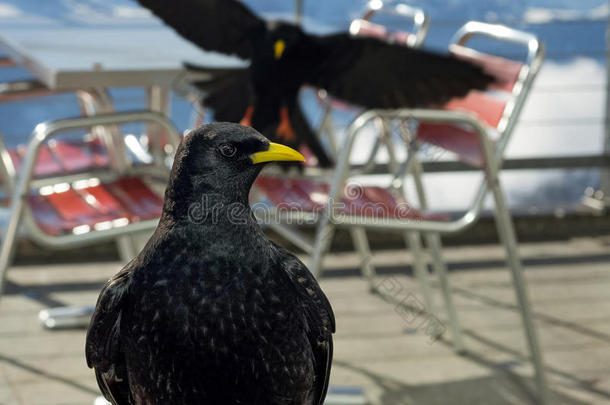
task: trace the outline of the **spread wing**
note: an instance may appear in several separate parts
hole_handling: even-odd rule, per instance
[[[209,68],[197,66],[190,64],[185,64],[187,69],[201,73],[209,74],[209,79],[205,80],[199,80],[193,83],[203,94],[202,103],[204,107],[211,108],[214,112],[214,117],[216,121],[239,122],[244,115],[248,106],[253,104],[253,96],[250,83],[250,75],[249,70],[244,68],[224,69]]]
[[[333,344],[332,335],[335,331],[335,319],[331,305],[312,274],[302,262],[279,246],[275,245],[285,259],[283,265],[290,280],[294,287],[297,294],[308,303],[308,316],[311,321],[308,336],[315,358],[315,385],[311,404],[322,405],[327,393],[333,353]]]
[[[94,369],[99,388],[106,399],[116,405],[130,405],[129,384],[125,361],[120,344],[120,323],[123,303],[128,293],[128,289],[131,271],[128,265],[109,280],[103,289],[98,299],[94,313],[86,336],[86,355],[87,365]]]
[[[348,34],[336,34],[327,36],[310,36],[311,44],[308,51],[319,63],[310,70],[310,74],[306,81],[311,84],[325,89],[335,97],[368,108],[394,108],[417,107],[443,103],[454,97],[463,97],[472,89],[484,89],[495,80],[478,66],[448,55],[442,55],[390,43],[374,38],[352,36]]]
[[[184,0],[177,2],[166,0],[138,0],[141,5],[149,9],[182,36],[202,48],[207,50],[220,52],[228,54],[235,54],[245,59],[249,59],[252,54],[251,35],[257,31],[262,32],[266,29],[264,22],[255,15],[243,4],[234,0]]]

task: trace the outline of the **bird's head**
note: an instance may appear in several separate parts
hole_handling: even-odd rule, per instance
[[[164,211],[169,210],[175,215],[183,215],[191,204],[201,202],[202,198],[208,198],[225,203],[242,203],[247,205],[249,191],[257,175],[266,163],[277,161],[304,161],[305,159],[300,153],[286,146],[271,142],[253,128],[231,123],[211,123],[190,131],[185,137],[177,150],[167,190]]]
[[[273,22],[269,30],[271,42],[273,47],[273,53],[274,59],[278,61],[282,59],[287,51],[294,48],[301,40],[304,35],[303,31],[299,27],[292,24],[281,22]]]

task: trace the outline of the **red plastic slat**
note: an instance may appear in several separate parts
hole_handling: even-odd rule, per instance
[[[57,211],[61,217],[67,220],[75,220],[81,218],[94,216],[99,213],[90,205],[74,190],[71,189],[64,192],[51,194],[45,197]]]
[[[87,145],[83,143],[78,144],[60,141],[52,143],[50,147],[52,152],[58,159],[64,171],[70,172],[86,170],[95,167],[96,165],[90,153],[85,149]]]
[[[97,224],[121,218],[128,218],[132,221],[159,217],[161,213],[162,201],[140,178],[124,178],[107,185],[103,184],[78,190],[71,189],[60,193],[53,193],[46,196],[32,195],[27,198],[36,223],[46,234],[55,235],[70,232],[76,227],[82,225],[90,225],[92,232]]]
[[[95,166],[100,167],[105,167],[109,165],[109,158],[106,150],[103,144],[99,138],[96,138],[91,141],[87,142],[88,147],[90,152]]]
[[[483,167],[483,158],[477,134],[464,128],[455,125],[436,123],[423,123],[419,125],[417,135],[418,140],[435,145],[439,147],[457,154],[459,159],[467,163],[477,167]]]
[[[341,203],[335,207],[343,214],[400,219],[415,219],[446,220],[447,216],[436,214],[425,214],[413,208],[403,200],[395,197],[389,190],[379,187],[367,186],[346,189]],[[284,179],[262,176],[256,180],[256,185],[269,199],[273,204],[282,209],[299,209],[305,212],[319,212],[327,201],[329,189],[329,183],[315,182],[308,179]]]
[[[419,125],[417,135],[418,140],[432,144],[457,154],[459,159],[469,164],[479,167],[483,165],[483,158],[479,143],[477,134],[471,130],[457,125],[423,122]],[[472,91],[464,99],[453,99],[442,107],[444,109],[471,113],[484,123],[492,127],[497,127],[503,116],[506,103],[491,96],[477,91]]]
[[[41,146],[34,168],[34,177],[44,177],[56,175],[62,172],[62,168],[52,155],[47,144]],[[27,150],[26,145],[19,145],[16,150],[9,150],[9,154],[11,155],[16,171],[20,170],[22,162]]]
[[[103,213],[115,213],[119,216],[123,216],[125,211],[122,211],[120,202],[108,191],[107,191],[103,185],[97,185],[99,186],[90,187],[77,191],[85,198],[89,195],[95,199],[95,203],[93,205],[97,210]]]
[[[497,99],[487,94],[476,91],[471,91],[466,97],[458,99],[453,99],[443,106],[443,109],[455,111],[462,111],[472,113],[483,122],[492,127],[497,127],[503,115],[506,106],[506,102]]]
[[[142,179],[133,177],[120,179],[106,186],[107,190],[111,192],[121,203],[122,206],[134,216],[132,219],[136,220],[153,218],[161,216],[163,200],[158,196],[144,183]]]
[[[33,214],[35,222],[42,231],[50,235],[59,235],[66,227],[67,222],[59,216],[58,212],[53,207],[44,197],[36,195],[32,195],[28,197],[28,202]]]

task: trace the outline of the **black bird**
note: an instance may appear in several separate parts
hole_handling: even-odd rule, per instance
[[[288,147],[270,142],[254,129],[236,124],[216,123],[200,127],[186,136],[178,149],[166,193],[162,216],[155,232],[140,254],[109,280],[100,294],[87,336],[86,345],[87,364],[94,369],[99,386],[105,397],[115,405],[273,404],[322,404],[326,394],[332,356],[332,334],[335,329],[334,316],[329,302],[308,269],[293,255],[266,239],[248,204],[248,191],[265,162],[303,160],[302,155]]]
[[[293,147],[298,147],[301,142],[306,144],[318,159],[321,166],[330,166],[331,160],[305,119],[297,101],[297,94],[301,86],[306,84],[327,90],[334,97],[367,108],[390,108],[419,107],[443,103],[454,97],[464,96],[472,89],[484,89],[495,80],[478,66],[456,58],[415,49],[373,38],[357,37],[344,33],[322,36],[307,34],[297,26],[283,22],[266,22],[255,15],[243,4],[235,0],[185,0],[176,3],[163,0],[137,0],[184,37],[204,49],[235,55],[251,61],[249,69],[198,69],[211,74],[212,79],[196,83],[206,94],[202,104],[215,110],[215,118],[220,121],[240,122],[254,127],[273,140],[280,140]]]

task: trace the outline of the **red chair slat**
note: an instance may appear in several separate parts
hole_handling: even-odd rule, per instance
[[[317,212],[322,206],[313,201],[309,194],[300,187],[296,179],[284,179],[273,177],[260,176],[256,181],[257,187],[262,190],[272,203],[282,209],[299,209],[308,212]]]
[[[79,194],[84,198],[87,199],[87,195],[93,197],[95,202],[93,205],[97,210],[103,213],[115,213],[118,215],[123,215],[124,213],[121,208],[121,205],[117,198],[112,195],[103,185],[97,185],[99,186],[89,187],[82,190],[78,190]]]
[[[91,231],[98,229],[103,225],[103,229],[119,225],[112,222],[118,219],[127,218],[130,222],[158,217],[161,213],[162,199],[152,192],[140,178],[127,178],[118,180],[109,184],[102,184],[77,190],[73,189],[58,193],[52,193],[48,195],[32,195],[28,197],[28,202],[36,222],[43,232],[52,235],[57,235],[71,232],[79,226],[88,225]]]
[[[430,123],[426,122],[419,125],[417,135],[418,140],[434,145],[457,154],[459,159],[464,162],[476,167],[482,167],[484,161],[477,134],[467,129],[455,125],[439,123]]]
[[[484,161],[477,134],[469,128],[457,125],[426,122],[419,124],[417,134],[417,140],[432,144],[457,154],[460,160],[477,167],[481,167]],[[461,111],[473,114],[481,121],[492,127],[497,127],[503,116],[506,103],[487,94],[472,90],[465,98],[452,100],[441,108],[454,111]]]
[[[472,113],[480,120],[492,127],[497,127],[503,115],[506,106],[506,102],[493,97],[491,95],[476,91],[471,91],[466,97],[453,99],[442,107],[444,109],[454,111],[462,111]]]
[[[30,195],[28,198],[28,204],[32,212],[34,219],[39,228],[45,233],[51,235],[57,235],[63,232],[67,223],[44,197],[37,195]]]
[[[99,213],[93,206],[88,204],[75,190],[71,189],[67,191],[59,193],[53,193],[45,197],[58,212],[63,219],[72,220],[82,219],[88,217],[94,216]]]
[[[137,220],[154,218],[160,216],[162,211],[163,200],[158,196],[144,183],[142,179],[133,177],[120,179],[106,186],[107,190],[115,196],[120,201],[122,206],[132,215],[132,220]]]
[[[61,141],[57,141],[50,144],[50,148],[52,152],[57,158],[65,172],[70,172],[80,171],[93,168],[97,165],[92,156],[86,149],[86,144],[78,144]]]
[[[58,162],[57,162],[49,149],[48,145],[41,145],[34,169],[34,175],[37,177],[46,177],[56,175],[61,173],[62,169]],[[23,159],[28,148],[24,145],[19,145],[16,150],[8,150],[11,156],[16,170],[19,171],[21,167]]]
[[[423,219],[438,220],[447,220],[446,215],[424,213],[413,208],[402,199],[395,196],[388,190],[381,187],[366,186],[354,188],[346,188],[341,202],[334,207],[342,214],[384,218],[419,220]],[[289,210],[297,209],[306,212],[318,212],[323,209],[328,200],[329,184],[308,179],[282,179],[273,177],[261,176],[256,180],[256,185],[278,209]]]
[[[96,138],[91,141],[87,142],[87,145],[92,157],[95,166],[100,167],[107,167],[109,164],[109,158],[106,150],[104,146],[99,138]]]

